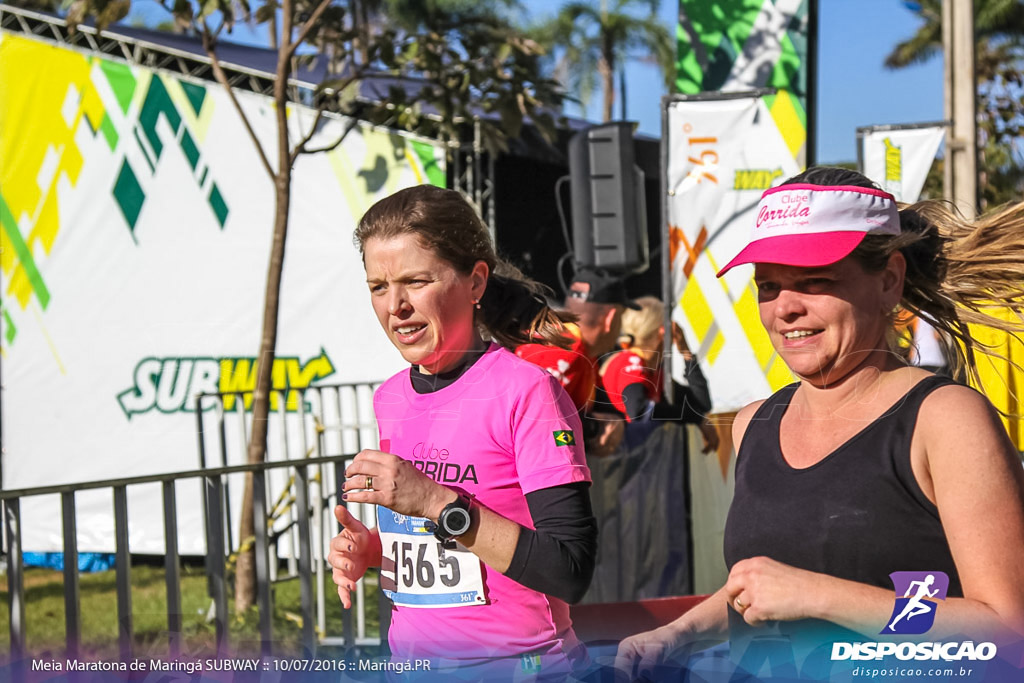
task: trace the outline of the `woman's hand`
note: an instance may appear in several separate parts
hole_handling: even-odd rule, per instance
[[[457,498],[455,491],[437,483],[421,472],[409,461],[389,453],[368,449],[360,452],[346,470],[346,481],[343,488],[345,501],[360,502],[384,506],[397,513],[415,517],[423,517],[435,520],[445,506]],[[372,488],[367,487],[367,477],[372,478]]]
[[[757,626],[767,621],[787,621],[816,617],[812,610],[810,600],[822,594],[821,578],[828,578],[820,574],[796,568],[765,557],[755,557],[736,562],[730,573],[725,589],[729,603],[751,626]]]
[[[632,681],[645,678],[655,680],[659,677],[654,673],[656,669],[671,660],[672,654],[686,642],[685,633],[674,624],[669,624],[653,630],[628,637],[619,644],[614,665],[617,670],[626,676],[626,680]]]
[[[331,540],[328,562],[332,569],[332,578],[338,587],[339,598],[346,609],[352,608],[351,591],[355,590],[357,581],[363,576],[369,566],[379,565],[381,558],[381,550],[380,539],[375,529],[370,530],[358,520],[343,506],[335,507],[335,516],[344,529]]]
[[[719,435],[715,426],[705,419],[698,426],[700,432],[703,440],[702,454],[716,453],[718,449],[720,441]]]
[[[690,361],[693,357],[692,352],[689,350],[683,330],[677,323],[673,322],[671,327],[672,337],[675,347],[682,355],[685,361]]]
[[[593,457],[602,457],[610,455],[616,451],[623,440],[625,433],[625,421],[621,416],[601,413],[592,414],[592,419],[601,420],[601,431],[595,436],[585,441],[585,447],[587,455]]]

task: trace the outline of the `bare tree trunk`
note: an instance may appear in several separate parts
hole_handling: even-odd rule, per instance
[[[264,462],[266,452],[270,396],[278,326],[279,302],[289,215],[292,162],[288,133],[287,110],[287,84],[291,71],[292,9],[290,1],[283,2],[283,23],[274,90],[274,97],[277,121],[278,164],[275,179],[275,210],[273,238],[268,268],[261,340],[257,362],[257,376],[253,394],[253,418],[247,459],[250,464]],[[239,552],[236,565],[235,613],[242,613],[254,604],[256,586],[254,549],[251,543],[246,546],[246,542],[254,536],[254,513],[265,514],[265,511],[254,511],[252,477],[247,475],[241,515],[239,538],[243,545]]]
[[[253,419],[247,459],[250,464],[264,462],[266,451],[272,372],[276,346],[278,313],[290,200],[290,166],[283,166],[275,182],[275,211],[274,232],[267,278],[261,342],[257,364],[257,379],[253,394]],[[265,514],[265,511],[254,511],[252,475],[247,475],[242,503],[239,538],[243,546],[237,558],[235,608],[236,613],[245,612],[255,601],[255,559],[253,546],[245,543],[254,537],[254,514]],[[286,143],[283,152],[285,160],[289,151]]]

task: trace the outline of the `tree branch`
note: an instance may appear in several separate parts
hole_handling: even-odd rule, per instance
[[[328,105],[328,101],[324,101],[317,108],[313,122],[308,132],[298,144],[291,150],[290,161],[293,165],[298,155],[305,151],[305,146],[315,134],[322,118]]]
[[[318,22],[320,18],[329,6],[332,0],[321,0],[315,10],[299,29],[299,33],[295,40],[288,45],[286,49],[289,58],[292,57],[299,46],[305,39],[314,25]]]
[[[319,148],[309,149],[302,148],[301,152],[309,154],[332,151],[340,145],[351,131],[358,125],[359,121],[353,117],[350,120],[341,134],[331,145]]]
[[[297,145],[293,148],[290,158],[292,164],[300,153],[309,153],[304,147],[314,136],[328,106],[329,102],[325,100],[317,109],[315,117],[311,127],[309,131]],[[343,81],[343,84],[334,91],[339,94],[343,92],[350,86],[357,81],[361,79],[366,69],[365,65],[350,65],[353,70],[352,75]],[[336,143],[326,149],[334,149],[340,143]],[[347,135],[347,130],[343,135]]]
[[[201,33],[204,50],[209,58],[215,78],[225,89],[232,103],[253,143],[262,164],[272,181],[276,180],[277,175],[272,168],[261,143],[252,127],[248,117],[242,108],[232,88],[228,79],[219,62],[214,45],[213,37],[210,33],[209,29],[204,20]]]

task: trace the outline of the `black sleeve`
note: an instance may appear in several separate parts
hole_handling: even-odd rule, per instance
[[[579,602],[588,589],[594,572],[597,550],[597,525],[592,513],[588,482],[580,482],[543,489],[526,494],[527,502],[536,530],[521,527],[518,542],[510,565],[504,574],[524,586],[571,603]]]
[[[648,410],[651,402],[647,394],[646,386],[641,382],[635,382],[626,386],[622,392],[622,399],[626,409],[626,414],[630,421],[637,421],[643,418],[645,414]]]
[[[685,363],[684,373],[689,385],[689,390],[686,397],[693,402],[694,409],[698,412],[705,414],[711,411],[712,405],[708,383],[695,357]],[[684,395],[678,392],[677,396]]]
[[[690,386],[683,386],[672,380],[674,403],[669,403],[665,400],[655,404],[652,419],[694,424],[698,424],[704,420],[706,415],[711,410],[711,401],[707,381],[695,359],[686,362],[685,372]]]

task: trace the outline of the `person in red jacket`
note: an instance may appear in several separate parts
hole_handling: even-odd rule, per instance
[[[571,349],[563,349],[546,344],[534,343],[518,346],[515,351],[518,356],[548,370],[563,386],[584,418],[584,433],[588,454],[599,455],[614,450],[623,437],[621,418],[599,405],[595,411],[594,400],[598,377],[597,366],[598,359],[614,350],[621,330],[623,312],[629,309],[639,310],[639,306],[628,298],[622,280],[603,271],[586,268],[579,270],[570,286],[564,308],[578,317],[577,323],[565,326],[574,340]]]
[[[689,350],[682,329],[676,324],[672,323],[672,336],[675,347],[683,357],[685,364],[685,383],[681,384],[673,381],[673,399],[670,403],[664,395],[662,358],[665,338],[665,305],[656,297],[642,297],[637,300],[641,310],[627,310],[623,317],[622,332],[629,338],[628,347],[608,357],[600,366],[600,382],[607,397],[607,402],[630,423],[649,423],[642,431],[644,436],[653,427],[665,421],[700,425],[706,453],[717,447],[718,440],[717,433],[706,421],[705,416],[712,406],[707,382],[694,355]]]

